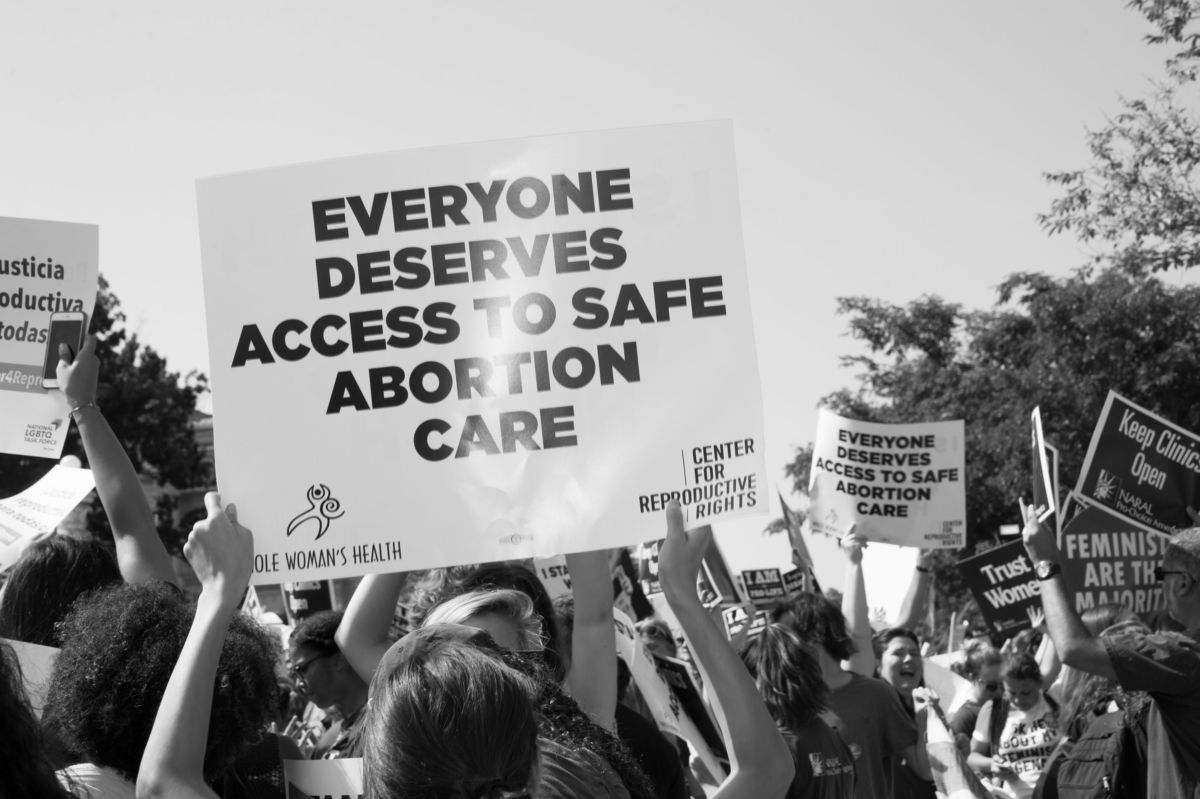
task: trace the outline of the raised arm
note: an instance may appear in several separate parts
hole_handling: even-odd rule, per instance
[[[99,364],[95,354],[96,338],[90,334],[74,359],[66,345],[60,345],[57,378],[78,427],[88,463],[93,472],[97,491],[113,532],[119,569],[125,582],[133,583],[157,580],[178,584],[168,553],[157,532],[152,511],[130,459],[95,402]]]
[[[856,533],[853,525],[842,539],[841,546],[848,559],[842,602],[842,611],[848,624],[848,630],[855,646],[855,652],[848,661],[850,670],[867,677],[873,677],[876,665],[862,563],[863,551],[866,544],[865,539]]]
[[[927,610],[933,579],[931,566],[932,560],[930,550],[921,550],[906,594],[901,607],[899,616],[895,621],[893,626],[914,629],[922,622]]]
[[[183,550],[202,585],[194,620],[164,693],[138,770],[136,792],[138,799],[176,798],[207,799],[218,796],[205,783],[203,770],[215,679],[226,633],[249,580],[253,564],[253,539],[250,531],[236,523],[236,508],[232,505],[222,511],[219,495],[211,491],[204,498],[209,517],[195,525]]]
[[[336,642],[346,660],[363,681],[370,682],[379,663],[390,646],[388,633],[397,603],[408,579],[408,572],[368,575],[358,585],[347,607],[335,637]]]
[[[571,695],[594,722],[615,733],[615,713],[617,701],[617,662],[614,643],[613,586],[607,549],[568,555],[566,559],[574,600],[574,621],[572,639],[571,668],[566,681]]]
[[[1054,684],[1061,672],[1062,664],[1052,640],[1046,628],[1044,612],[1040,608],[1030,607],[1027,611],[1033,630],[1042,632],[1042,638],[1035,656],[1042,676],[1043,687],[1046,691]]]
[[[702,558],[711,538],[711,529],[707,526],[685,533],[680,505],[673,501],[667,508],[667,536],[660,553],[660,579],[665,597],[685,633],[696,664],[701,673],[731,759],[731,773],[712,796],[722,799],[768,799],[785,796],[794,774],[793,762],[788,749],[761,699],[754,681],[701,602],[696,589],[696,581]]]
[[[1036,567],[1043,561],[1058,567],[1056,575],[1040,581],[1042,605],[1045,613],[1047,631],[1063,664],[1111,679],[1117,679],[1111,660],[1102,641],[1088,631],[1074,608],[1059,566],[1060,556],[1054,531],[1043,527],[1038,520],[1040,508],[1028,507],[1022,500],[1020,504],[1025,523],[1023,537],[1027,552]]]

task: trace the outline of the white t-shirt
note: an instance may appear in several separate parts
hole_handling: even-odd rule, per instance
[[[1042,770],[1057,741],[1057,727],[1055,715],[1043,696],[1033,708],[1023,712],[1009,703],[1008,712],[996,751],[991,752],[994,762],[1007,767],[1017,774],[1018,780],[1001,780],[993,777],[993,785],[1015,799],[1030,799]],[[991,745],[990,737],[992,725],[991,714],[994,703],[989,703],[981,710],[972,738],[979,742]]]
[[[90,763],[82,763],[63,768],[57,773],[59,780],[67,790],[80,799],[135,799],[135,785],[111,768],[98,766]]]

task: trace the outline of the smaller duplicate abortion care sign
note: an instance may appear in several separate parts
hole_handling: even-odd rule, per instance
[[[595,549],[661,538],[667,502],[679,499],[689,522],[705,523],[760,510],[764,485],[761,401],[742,246],[731,125],[700,123],[432,148],[285,167],[199,181],[198,203],[215,409],[215,459],[219,488],[256,534],[255,583],[278,583]]]

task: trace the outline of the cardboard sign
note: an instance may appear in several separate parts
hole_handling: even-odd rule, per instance
[[[960,421],[889,425],[849,420],[822,409],[819,416],[809,487],[810,503],[808,518],[814,533],[839,538],[853,525],[868,540],[924,548],[961,548],[965,543],[964,423]]]
[[[769,604],[786,596],[787,592],[779,569],[757,569],[741,572],[744,587],[750,600],[757,604]]]
[[[1090,505],[1100,505],[1139,525],[1166,533],[1192,526],[1185,509],[1200,506],[1200,437],[1110,391],[1091,439],[1076,489],[1079,499]]]
[[[667,501],[679,499],[689,524],[757,513],[766,505],[761,401],[740,228],[731,125],[699,123],[451,146],[268,169],[199,181],[198,204],[215,410],[217,483],[256,534],[255,583],[347,576],[612,547],[660,538]]]
[[[283,760],[284,774],[286,786],[286,799],[361,799],[363,795],[363,760],[359,758],[342,758],[327,760]]]
[[[741,634],[749,624],[748,636],[756,635],[764,629],[770,621],[767,611],[757,610],[752,619],[742,606],[725,607],[721,612],[727,638],[732,641]]]
[[[1012,634],[1031,626],[1027,609],[1040,607],[1040,586],[1022,541],[1015,541],[958,562],[957,566],[964,582],[972,593],[987,624],[997,633]]]
[[[1167,535],[1151,531],[1101,507],[1088,507],[1076,514],[1065,526],[1060,545],[1061,562],[1064,579],[1074,598],[1074,607],[1080,612],[1101,604],[1114,603],[1123,604],[1136,613],[1145,614],[1161,609],[1164,605],[1161,586],[1154,578],[1154,568],[1160,565],[1169,539]]]
[[[24,548],[38,536],[51,533],[94,488],[94,477],[90,470],[56,465],[33,485],[16,495],[0,500],[0,572],[11,567],[19,557]]]
[[[41,384],[49,339],[49,323],[52,312],[82,312],[90,318],[96,298],[98,277],[98,228],[94,225],[0,217],[0,453],[49,458],[60,458],[69,423],[68,406],[61,392],[48,390]]]
[[[53,671],[53,667],[60,650],[55,648],[4,638],[0,638],[0,649],[6,646],[11,648],[17,659],[27,699],[36,717],[41,718]]]

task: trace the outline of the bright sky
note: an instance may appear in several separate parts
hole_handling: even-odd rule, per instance
[[[1034,221],[1053,196],[1040,174],[1086,164],[1085,132],[1116,110],[1118,96],[1144,94],[1164,57],[1141,42],[1149,26],[1121,0],[1078,0],[953,3],[925,0],[812,3],[612,0],[602,5],[535,1],[435,3],[301,1],[102,4],[70,1],[7,4],[0,15],[5,42],[0,51],[0,215],[98,223],[102,267],[135,329],[179,371],[208,370],[194,194],[195,178],[265,166],[437,144],[717,118],[734,120],[746,249],[766,416],[769,470],[780,479],[793,447],[813,438],[818,399],[852,381],[837,359],[852,349],[834,298],[858,293],[902,303],[931,292],[977,308],[992,304],[995,286],[1013,270],[1065,273],[1085,259],[1074,240],[1047,238]],[[746,533],[732,558],[736,569],[763,565],[755,521],[730,527]],[[786,545],[773,540],[769,557],[786,557]]]

